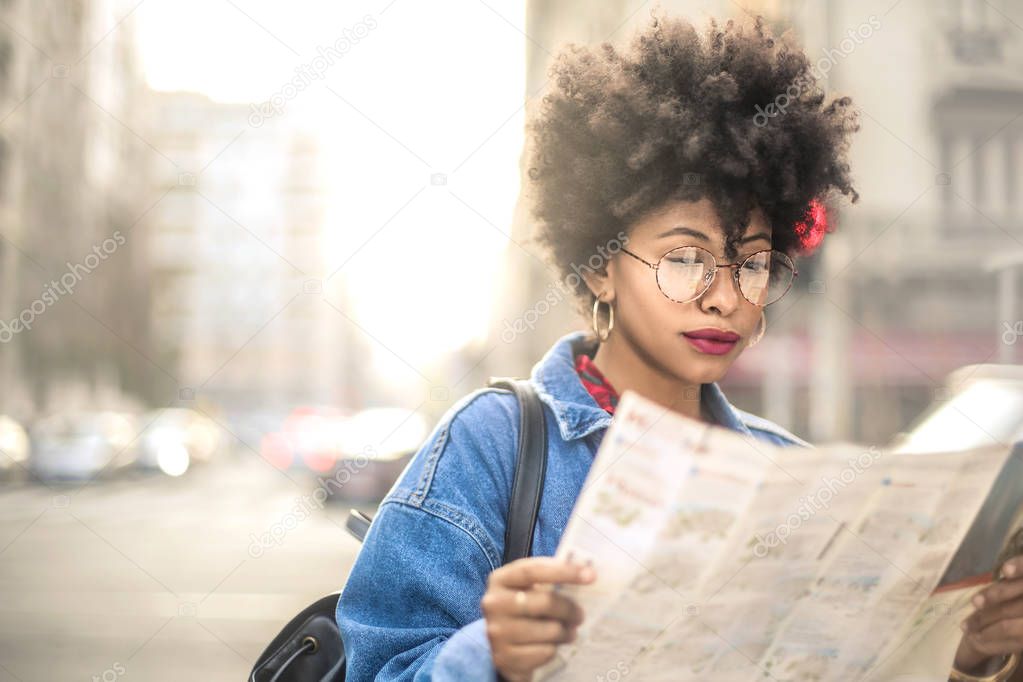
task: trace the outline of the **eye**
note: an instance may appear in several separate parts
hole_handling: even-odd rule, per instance
[[[756,273],[761,273],[767,271],[768,267],[766,262],[761,262],[756,259],[752,259],[743,264],[743,269],[746,271]]]
[[[748,257],[743,262],[742,271],[752,274],[761,274],[770,271],[770,252],[759,252]]]
[[[668,263],[679,265],[691,265],[702,264],[702,260],[698,252],[693,249],[683,248],[670,252],[666,259]]]

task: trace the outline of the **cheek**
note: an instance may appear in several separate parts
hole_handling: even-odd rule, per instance
[[[763,308],[748,303],[743,307],[742,325],[740,332],[747,336],[755,334],[763,316]]]
[[[650,331],[670,325],[675,326],[678,320],[682,318],[683,312],[690,304],[685,305],[676,303],[664,296],[657,285],[654,271],[636,273],[630,272],[628,277],[621,277],[616,284],[616,295],[619,307],[618,315],[638,332]]]

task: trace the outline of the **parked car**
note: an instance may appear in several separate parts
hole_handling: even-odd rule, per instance
[[[44,480],[88,480],[100,474],[111,475],[121,471],[133,463],[135,456],[134,442],[138,432],[135,418],[131,414],[105,411],[100,412],[63,413],[40,419],[30,430],[29,468],[33,475]]]
[[[941,395],[926,412],[893,440],[890,452],[921,453],[967,449],[993,443],[1012,443],[1023,440],[1023,365],[978,364],[963,367],[948,375]]]
[[[332,406],[301,406],[292,410],[278,429],[264,432],[260,439],[260,456],[281,470],[316,474],[320,486],[331,496],[340,500],[366,502],[381,500],[428,434],[428,423],[421,414],[404,408],[388,407],[369,408],[353,414]]]
[[[144,428],[143,433],[139,440],[137,459],[138,466],[147,470],[160,471],[172,476],[182,476],[193,464],[210,462],[223,446],[224,440],[220,427],[196,411],[183,408],[166,408],[147,413],[140,421]]]
[[[283,419],[276,429],[265,431],[260,437],[260,456],[281,470],[322,474],[331,470],[339,455],[338,446],[348,413],[340,408],[327,405],[304,405],[292,409]]]
[[[8,480],[22,478],[26,470],[29,448],[27,431],[16,421],[7,415],[0,415],[0,477]]]
[[[347,419],[340,431],[336,457],[330,472],[331,488],[332,497],[339,501],[352,502],[375,502],[383,498],[428,435],[429,423],[420,413],[408,409],[392,407],[367,408]]]
[[[982,507],[941,579],[941,584],[953,583],[992,570],[998,553],[1014,530],[1023,524],[1023,376],[1023,366],[982,364],[964,367],[948,375],[941,394],[932,406],[904,432],[896,437],[888,451],[911,456],[925,456],[929,453],[970,449],[999,443],[1013,446],[1013,453],[989,493]]]
[[[234,442],[234,447],[244,456],[250,456],[253,451],[258,451],[262,440],[267,434],[279,431],[287,413],[283,411],[268,409],[246,410],[235,413],[226,418],[227,427]]]

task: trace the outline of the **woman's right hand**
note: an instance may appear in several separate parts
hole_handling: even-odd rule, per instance
[[[583,618],[583,611],[573,600],[553,590],[553,584],[589,584],[595,579],[595,572],[589,567],[576,565],[550,557],[527,557],[509,563],[492,572],[481,603],[495,668],[509,682],[529,682],[534,670],[553,658],[557,645],[572,641]]]

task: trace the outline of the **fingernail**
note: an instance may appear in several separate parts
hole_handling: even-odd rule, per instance
[[[977,608],[982,608],[985,602],[985,598],[981,595],[976,595],[972,600],[973,605]]]
[[[1002,572],[1004,576],[1012,577],[1016,572],[1016,568],[1015,564],[1011,562],[1007,562],[1007,563],[1003,565]]]
[[[585,581],[589,581],[595,578],[595,573],[593,569],[588,566],[581,567],[579,574],[580,578]]]

